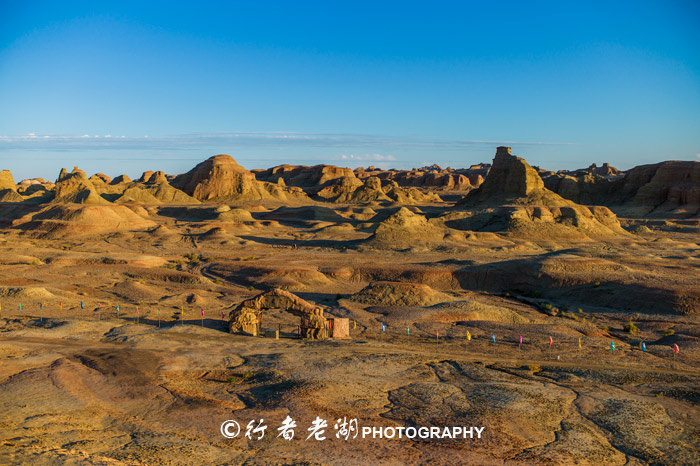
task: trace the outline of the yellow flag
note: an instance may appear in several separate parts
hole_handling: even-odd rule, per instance
[[[578,347],[581,348],[581,339],[579,336],[578,341]]]
[[[356,322],[357,321],[353,320],[353,329],[356,329]]]
[[[468,331],[467,330],[466,337],[469,342],[471,339],[471,333]]]

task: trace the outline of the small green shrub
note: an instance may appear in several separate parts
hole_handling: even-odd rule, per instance
[[[635,334],[639,332],[639,328],[631,321],[623,326],[623,330],[631,334]]]
[[[667,329],[667,330],[663,332],[663,336],[665,337],[674,335],[675,333],[674,329]]]
[[[529,371],[534,374],[543,370],[541,368],[539,365],[533,364],[531,364],[527,366]]]
[[[594,287],[599,287],[601,283],[598,281],[597,281],[593,283]]]

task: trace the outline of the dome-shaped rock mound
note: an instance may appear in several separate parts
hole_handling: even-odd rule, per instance
[[[443,241],[446,230],[429,222],[423,215],[417,214],[405,207],[401,207],[398,211],[379,223],[373,235],[367,240],[366,244],[371,246],[394,249],[405,249],[418,246],[428,246],[437,244]]]
[[[199,164],[187,173],[179,175],[172,180],[172,185],[198,200],[209,202],[244,201],[268,199],[277,199],[286,200],[290,196],[304,195],[299,192],[275,184],[259,181],[255,178],[254,174],[239,165],[231,156],[222,154],[210,158]]]
[[[87,206],[55,205],[40,211],[30,216],[21,218],[14,223],[15,227],[38,233],[39,235],[51,237],[81,237],[123,231],[148,230],[157,225],[153,222],[140,216],[124,205],[97,205]]]
[[[368,304],[392,306],[429,306],[454,300],[451,296],[433,289],[429,286],[424,284],[403,282],[375,281],[350,297],[351,300]]]

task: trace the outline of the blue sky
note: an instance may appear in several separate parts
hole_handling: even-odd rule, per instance
[[[670,159],[700,159],[700,3],[693,1],[557,2],[260,2],[41,2],[0,0],[0,168],[9,168],[18,179],[35,175],[53,179],[61,167],[77,165],[89,172],[136,176],[148,168],[180,173],[213,154],[228,153],[249,169],[291,163],[410,168],[432,163],[460,168],[491,159],[497,145],[507,144],[533,164],[550,169],[576,168],[607,161],[620,168]]]

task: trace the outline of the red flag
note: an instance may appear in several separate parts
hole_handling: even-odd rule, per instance
[[[440,331],[436,330],[436,338],[439,339],[439,332]]]
[[[674,354],[678,354],[679,352],[679,348],[677,344],[674,344],[673,346],[673,350]]]
[[[202,307],[201,309],[201,314],[202,318],[204,316],[204,312]]]
[[[522,345],[523,340],[522,335],[519,335],[519,344]]]
[[[549,344],[550,348],[553,342],[553,340],[551,336],[549,338]]]

